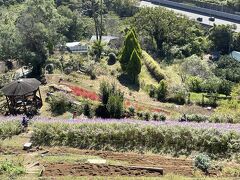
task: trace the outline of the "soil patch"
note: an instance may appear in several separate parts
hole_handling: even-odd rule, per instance
[[[194,168],[193,165],[193,161],[189,159],[173,158],[163,156],[159,155],[149,155],[145,154],[129,153],[122,153],[103,151],[81,150],[70,148],[65,148],[57,149],[59,148],[54,148],[50,150],[51,155],[53,153],[57,154],[60,153],[72,153],[82,155],[87,155],[98,156],[104,159],[118,161],[122,161],[127,162],[131,166],[141,166],[148,167],[163,168],[164,175],[165,174],[172,173],[187,176],[193,176],[193,172]]]
[[[162,176],[162,174],[158,171],[151,169],[140,169],[136,167],[132,167],[118,166],[113,165],[93,164],[47,164],[49,165],[45,165],[45,171],[43,172],[43,176],[66,176],[70,175],[77,176],[124,176],[133,177],[138,176],[151,177],[155,177]]]

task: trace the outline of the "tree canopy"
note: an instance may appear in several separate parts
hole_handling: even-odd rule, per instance
[[[27,2],[27,6],[25,10],[23,10],[17,20],[16,25],[18,32],[20,36],[21,46],[18,48],[21,48],[21,59],[32,64],[33,68],[33,72],[36,76],[41,74],[41,69],[43,65],[47,59],[48,54],[53,52],[54,47],[57,43],[61,42],[62,34],[58,33],[62,26],[63,18],[57,11],[53,0],[33,0]]]
[[[179,14],[176,14],[172,11],[167,10],[163,8],[141,8],[139,12],[135,14],[131,21],[131,23],[145,40],[146,41],[148,37],[151,46],[156,48],[152,49],[157,52],[161,55],[167,57],[171,56],[170,52],[171,52],[173,48],[177,48],[179,52],[184,56],[189,56],[193,54],[201,54],[206,49],[207,43],[204,42],[205,40],[203,36],[203,32],[199,26],[194,22],[190,20],[184,16]]]
[[[219,26],[214,25],[214,27],[210,30],[209,39],[211,40],[212,44],[212,49],[218,51],[220,51],[224,54],[230,53],[231,49],[231,45],[233,40],[233,27],[228,25],[217,25]]]

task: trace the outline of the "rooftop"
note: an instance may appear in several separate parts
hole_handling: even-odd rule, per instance
[[[112,40],[116,39],[120,39],[118,37],[114,36],[102,36],[102,41],[106,43],[108,43]],[[96,41],[97,40],[96,35],[93,35],[90,40],[90,42]]]

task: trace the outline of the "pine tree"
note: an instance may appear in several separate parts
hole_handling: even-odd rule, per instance
[[[139,73],[140,75],[142,65],[141,62],[141,61],[140,57],[135,49],[134,49],[131,56],[130,60],[127,67],[127,72],[130,77],[133,81],[135,84],[137,80],[138,78]]]
[[[141,56],[142,52],[140,45],[136,37],[135,30],[132,29],[127,33],[126,38],[124,43],[124,47],[120,60],[121,66],[123,71],[125,72],[127,71],[127,67],[129,62],[134,49],[135,49],[140,56]]]

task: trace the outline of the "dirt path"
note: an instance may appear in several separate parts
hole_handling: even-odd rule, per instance
[[[24,166],[26,170],[26,173],[25,178],[30,179],[36,177],[38,177],[41,171],[40,163],[36,161],[36,158],[35,158],[38,154],[38,152],[28,152],[24,154]],[[32,131],[28,131],[25,136],[25,137],[28,141],[29,143],[33,132]]]

